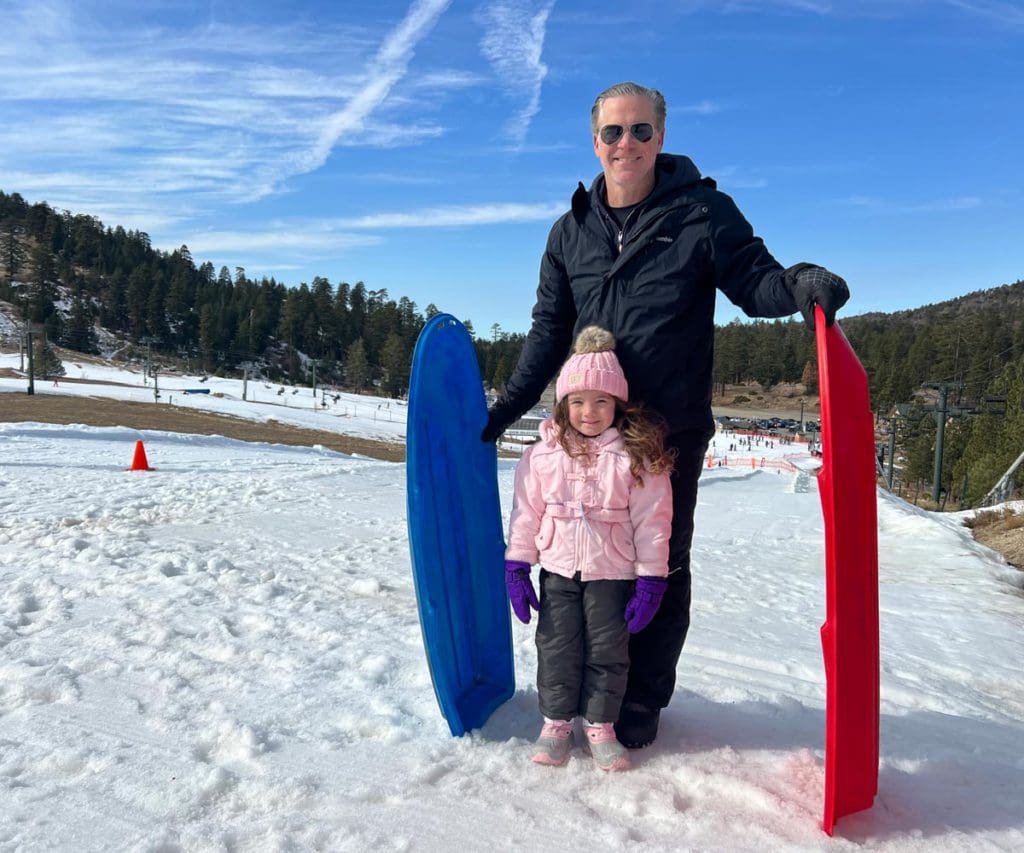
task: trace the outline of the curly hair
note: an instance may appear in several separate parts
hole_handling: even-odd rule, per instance
[[[673,469],[676,455],[675,450],[665,447],[666,425],[660,416],[641,405],[615,399],[616,411],[613,425],[622,437],[630,462],[630,470],[638,485],[643,486],[644,473],[669,474]],[[558,429],[558,442],[569,456],[580,458],[585,466],[593,463],[586,438],[571,426],[569,419],[568,395],[557,402],[553,412],[553,420]]]

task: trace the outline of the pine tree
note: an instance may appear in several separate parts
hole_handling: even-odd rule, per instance
[[[133,340],[138,341],[146,334],[146,320],[149,298],[150,282],[147,267],[139,267],[133,270],[128,280],[126,306],[127,312],[128,330]]]
[[[54,303],[56,293],[53,285],[54,271],[52,256],[44,246],[38,245],[31,252],[31,276],[28,288],[22,299],[22,309],[23,317],[33,323],[44,323],[57,312]]]
[[[511,371],[508,360],[505,356],[501,356],[497,361],[491,380],[488,384],[493,388],[503,388],[511,375]]]
[[[805,364],[801,376],[801,382],[804,386],[807,394],[812,395],[818,394],[819,389],[818,385],[819,381],[817,364],[809,360]]]
[[[45,334],[40,334],[34,337],[33,346],[32,374],[35,379],[54,378],[65,375],[65,369],[62,362],[50,344]]]
[[[4,221],[0,233],[0,258],[3,262],[6,274],[5,279],[0,284],[1,289],[0,296],[10,300],[14,295],[13,284],[18,276],[25,259],[25,253],[20,239],[22,230],[17,221],[12,217]]]
[[[366,288],[363,282],[359,281],[350,289],[348,302],[349,314],[348,336],[350,341],[355,341],[363,337],[367,308]]]
[[[147,333],[153,342],[159,344],[166,344],[170,342],[170,329],[167,322],[166,301],[166,290],[161,277],[154,281],[148,294],[146,309],[146,327]]]
[[[368,384],[370,377],[370,366],[366,354],[365,346],[361,338],[350,345],[346,352],[344,374],[346,384],[356,390],[362,390]]]
[[[335,327],[337,331],[336,351],[340,354],[344,353],[352,339],[349,303],[350,286],[346,281],[338,284],[335,294],[334,308],[333,312]]]
[[[408,386],[410,363],[410,358],[402,339],[397,333],[393,332],[388,337],[382,349],[380,361],[384,376],[384,382],[383,387],[386,394],[392,397],[398,397],[403,396]]]
[[[98,341],[93,324],[92,312],[89,306],[83,298],[81,290],[77,290],[72,303],[71,312],[65,331],[63,342],[66,347],[85,353],[94,354],[99,352]]]
[[[213,370],[216,365],[216,355],[219,342],[218,324],[215,312],[211,305],[207,304],[201,308],[199,327],[199,349],[204,370]]]
[[[127,279],[123,271],[117,270],[111,277],[100,311],[100,319],[103,326],[115,332],[126,332],[128,328],[127,288]]]

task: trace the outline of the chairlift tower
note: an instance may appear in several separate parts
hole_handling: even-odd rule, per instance
[[[963,386],[963,382],[924,382],[923,386],[939,390],[939,402],[933,410],[935,413],[937,429],[933,478],[932,499],[934,503],[938,504],[941,491],[942,459],[944,442],[944,434],[947,417],[953,413],[947,408],[949,390],[960,390]]]

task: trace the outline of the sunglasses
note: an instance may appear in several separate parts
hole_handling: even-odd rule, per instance
[[[627,129],[623,125],[611,124],[600,127],[599,136],[601,141],[607,145],[612,145],[618,142]],[[627,127],[630,133],[639,143],[645,143],[651,140],[654,134],[654,129],[651,123],[638,123]]]

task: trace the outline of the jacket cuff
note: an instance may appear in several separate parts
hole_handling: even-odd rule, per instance
[[[539,562],[539,552],[535,550],[531,551],[520,549],[516,549],[510,546],[506,551],[505,559],[511,561],[518,561],[526,563],[532,566]]]
[[[654,577],[661,577],[663,578],[668,576],[668,567],[667,563],[641,563],[639,562],[635,564],[637,577],[647,576]]]

